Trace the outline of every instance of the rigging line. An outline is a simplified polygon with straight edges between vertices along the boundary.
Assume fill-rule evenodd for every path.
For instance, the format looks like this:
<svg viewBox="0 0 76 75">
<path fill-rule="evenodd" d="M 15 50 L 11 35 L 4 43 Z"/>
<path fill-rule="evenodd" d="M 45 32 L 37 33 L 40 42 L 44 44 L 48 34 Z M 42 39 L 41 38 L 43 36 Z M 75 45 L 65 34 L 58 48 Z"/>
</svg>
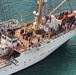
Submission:
<svg viewBox="0 0 76 75">
<path fill-rule="evenodd" d="M 17 8 L 16 10 L 15 8 L 16 12 L 17 12 L 17 11 L 23 3 L 27 1 L 28 0 L 24 1 L 26 0 L 23 0 L 19 5 Z"/>
<path fill-rule="evenodd" d="M 28 0 L 22 0 L 22 1 L 19 5 L 15 10 L 17 13 L 17 11 L 24 2 L 28 2 Z M 32 2 L 34 1 L 29 1 Z"/>
<path fill-rule="evenodd" d="M 68 0 L 68 4 L 71 10 L 73 10 L 73 7 L 71 5 L 70 0 Z"/>
<path fill-rule="evenodd" d="M 51 1 L 51 8 L 54 9 L 54 5 L 52 0 Z"/>
</svg>

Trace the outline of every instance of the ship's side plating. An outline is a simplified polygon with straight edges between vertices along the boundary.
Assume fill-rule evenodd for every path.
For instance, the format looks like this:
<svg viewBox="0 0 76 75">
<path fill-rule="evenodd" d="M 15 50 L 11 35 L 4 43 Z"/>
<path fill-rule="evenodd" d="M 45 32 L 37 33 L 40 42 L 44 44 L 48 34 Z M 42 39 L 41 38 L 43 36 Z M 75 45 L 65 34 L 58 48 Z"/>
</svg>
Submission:
<svg viewBox="0 0 76 75">
<path fill-rule="evenodd" d="M 54 51 L 59 47 L 65 42 L 76 34 L 76 28 L 75 28 L 71 30 L 68 31 L 70 32 L 68 32 L 63 33 L 65 32 L 59 33 L 63 35 L 61 35 L 56 37 L 55 35 L 56 38 L 52 39 L 54 38 L 52 38 L 44 43 L 43 41 L 43 45 L 41 42 L 41 46 L 32 48 L 31 49 L 21 53 L 19 54 L 21 55 L 15 58 L 12 58 L 12 55 L 11 58 L 11 59 L 8 61 L 12 63 L 9 65 L 3 66 L 5 67 L 0 68 L 0 75 L 8 75 L 14 73 L 30 66 L 38 62 L 46 57 Z M 41 23 L 40 23 L 42 11 L 43 6 L 46 2 L 48 0 L 39 0 L 39 6 L 37 14 L 36 11 L 33 12 L 36 17 L 36 19 L 34 23 L 32 24 L 35 25 L 35 29 L 34 29 L 36 33 L 41 31 L 39 29 L 39 27 Z M 3 35 L 1 36 L 5 39 L 1 41 L 3 42 L 4 40 L 6 44 L 6 41 L 9 47 L 12 46 L 16 45 L 17 40 L 18 39 L 14 37 L 14 39 L 10 39 L 6 37 Z M 55 22 L 58 26 L 58 24 L 62 25 L 61 24 L 62 20 L 68 19 L 67 18 L 67 16 L 69 20 L 70 16 L 69 18 L 70 15 L 67 15 L 65 18 L 63 15 L 63 17 L 60 23 L 59 23 L 57 24 L 58 23 L 56 22 L 60 20 L 58 18 L 58 20 L 53 16 L 53 19 L 54 17 L 53 21 L 54 21 L 54 18 L 55 20 L 54 24 Z M 61 6 L 67 1 L 65 0 L 57 6 L 48 16 L 50 17 L 51 14 L 52 16 L 52 13 L 53 13 Z M 21 27 L 22 27 L 24 23 L 23 24 L 22 18 L 22 14 L 20 14 L 21 23 Z M 76 16 L 75 17 L 76 13 L 74 14 L 72 14 L 72 19 L 74 16 L 74 20 Z M 52 17 L 51 15 L 51 20 L 51 24 L 54 25 L 52 22 Z M 49 23 L 50 21 L 48 22 L 46 23 Z M 14 42 L 14 44 L 11 43 Z"/>
<path fill-rule="evenodd" d="M 38 62 L 46 57 L 54 51 L 65 42 L 69 39 L 76 34 L 76 28 L 63 35 L 55 39 L 51 40 L 43 46 L 42 46 L 38 48 L 40 50 L 36 51 L 38 50 L 31 50 L 23 53 L 17 58 L 16 59 L 18 62 L 15 64 L 12 63 L 10 66 L 5 67 L 1 69 L 0 70 L 0 75 L 8 75 L 16 72 L 28 67 Z"/>
</svg>

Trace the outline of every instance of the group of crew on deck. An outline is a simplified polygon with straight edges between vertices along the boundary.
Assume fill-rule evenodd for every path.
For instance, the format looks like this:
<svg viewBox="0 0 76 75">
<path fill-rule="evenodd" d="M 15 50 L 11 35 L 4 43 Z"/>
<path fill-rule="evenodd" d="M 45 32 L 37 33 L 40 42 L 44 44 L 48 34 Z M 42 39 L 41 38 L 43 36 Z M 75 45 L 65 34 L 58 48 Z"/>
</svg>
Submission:
<svg viewBox="0 0 76 75">
<path fill-rule="evenodd" d="M 49 40 L 53 35 L 57 35 L 62 32 L 66 32 L 73 29 L 74 28 L 76 24 L 75 23 L 76 21 L 75 14 L 71 13 L 67 12 L 69 11 L 65 11 L 63 12 L 58 15 L 51 17 L 52 16 L 48 17 L 50 16 L 45 16 L 45 20 L 46 18 L 45 23 L 41 23 L 40 26 L 40 28 L 44 30 L 46 32 L 41 34 L 40 33 L 41 37 L 37 37 L 38 36 L 34 35 L 34 30 L 32 29 L 28 30 L 24 29 L 21 29 L 20 33 L 21 37 L 22 35 L 24 40 L 28 40 L 29 44 L 29 47 L 33 46 L 32 47 L 35 45 L 36 47 L 41 45 L 39 43 L 39 42 L 43 40 L 44 42 L 44 38 L 47 37 Z M 38 42 L 38 44 L 36 46 L 33 40 L 35 36 L 37 38 Z M 19 46 L 19 42 L 17 45 Z M 61 21 L 58 23 L 56 22 Z M 53 20 L 52 21 L 52 19 L 53 19 Z M 48 20 L 49 20 L 49 21 L 48 22 Z M 55 23 L 54 24 L 54 22 L 55 22 Z M 41 24 L 42 24 L 42 25 L 41 26 Z M 27 25 L 27 27 L 28 27 L 28 26 Z M 24 43 L 23 42 L 23 44 L 24 44 Z"/>
<path fill-rule="evenodd" d="M 23 35 L 23 39 L 26 39 L 27 40 L 29 36 L 30 38 L 33 34 L 33 30 L 32 29 L 28 31 L 27 31 L 23 29 L 20 31 L 20 35 Z"/>
<path fill-rule="evenodd" d="M 45 24 L 46 28 L 44 29 L 45 31 L 47 27 L 49 30 L 50 28 L 52 33 L 57 33 L 63 31 L 65 31 L 73 29 L 76 24 L 76 18 L 75 14 L 71 13 L 66 10 L 67 11 L 62 12 L 58 15 L 52 17 L 51 15 L 51 17 L 47 16 L 45 16 Z M 59 23 L 57 22 L 60 21 Z M 48 31 L 47 30 L 47 32 L 48 32 Z"/>
</svg>

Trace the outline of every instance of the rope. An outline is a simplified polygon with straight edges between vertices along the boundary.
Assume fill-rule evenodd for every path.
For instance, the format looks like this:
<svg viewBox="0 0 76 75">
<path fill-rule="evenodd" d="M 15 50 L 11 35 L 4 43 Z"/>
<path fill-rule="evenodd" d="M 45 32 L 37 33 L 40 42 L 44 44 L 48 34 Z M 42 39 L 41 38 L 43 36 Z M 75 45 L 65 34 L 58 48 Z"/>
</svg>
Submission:
<svg viewBox="0 0 76 75">
<path fill-rule="evenodd" d="M 73 8 L 70 3 L 70 0 L 68 0 L 68 4 L 71 10 L 73 10 Z"/>
</svg>

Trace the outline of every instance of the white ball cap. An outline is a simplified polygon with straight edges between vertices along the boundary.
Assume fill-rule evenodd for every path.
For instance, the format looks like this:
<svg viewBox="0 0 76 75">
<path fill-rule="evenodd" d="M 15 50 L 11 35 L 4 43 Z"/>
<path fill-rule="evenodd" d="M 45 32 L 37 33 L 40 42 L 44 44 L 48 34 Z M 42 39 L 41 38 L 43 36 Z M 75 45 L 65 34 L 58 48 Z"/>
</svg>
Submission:
<svg viewBox="0 0 76 75">
<path fill-rule="evenodd" d="M 49 23 L 50 21 L 48 18 L 47 22 Z"/>
<path fill-rule="evenodd" d="M 39 13 L 35 14 L 38 16 L 39 16 Z"/>
<path fill-rule="evenodd" d="M 33 14 L 36 14 L 36 11 L 33 11 Z"/>
<path fill-rule="evenodd" d="M 42 16 L 42 20 L 45 20 L 44 16 L 43 18 Z"/>
<path fill-rule="evenodd" d="M 37 2 L 37 4 L 39 4 L 39 0 Z"/>
<path fill-rule="evenodd" d="M 76 11 L 73 11 L 74 14 L 76 14 Z"/>
<path fill-rule="evenodd" d="M 44 0 L 45 4 L 47 1 L 48 0 Z"/>
<path fill-rule="evenodd" d="M 33 25 L 36 25 L 36 22 L 34 22 Z"/>
</svg>

